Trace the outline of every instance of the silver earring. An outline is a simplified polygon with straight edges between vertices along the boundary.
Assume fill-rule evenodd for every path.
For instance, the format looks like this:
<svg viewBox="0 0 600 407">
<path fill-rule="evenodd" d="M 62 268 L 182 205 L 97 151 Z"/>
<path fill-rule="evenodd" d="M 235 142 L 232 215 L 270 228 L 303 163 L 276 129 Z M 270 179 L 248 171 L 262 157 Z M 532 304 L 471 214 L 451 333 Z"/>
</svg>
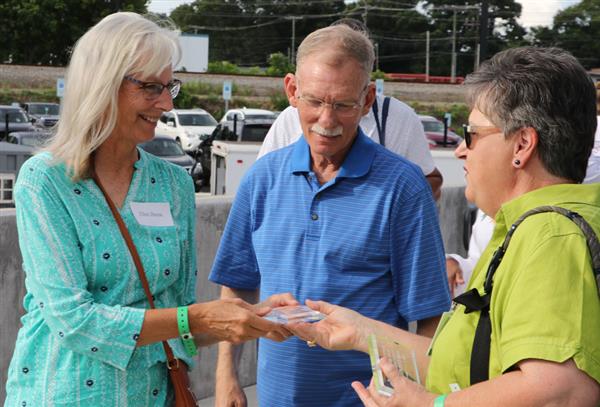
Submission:
<svg viewBox="0 0 600 407">
<path fill-rule="evenodd" d="M 514 162 L 515 166 L 519 166 L 521 163 L 519 159 L 515 159 Z"/>
</svg>

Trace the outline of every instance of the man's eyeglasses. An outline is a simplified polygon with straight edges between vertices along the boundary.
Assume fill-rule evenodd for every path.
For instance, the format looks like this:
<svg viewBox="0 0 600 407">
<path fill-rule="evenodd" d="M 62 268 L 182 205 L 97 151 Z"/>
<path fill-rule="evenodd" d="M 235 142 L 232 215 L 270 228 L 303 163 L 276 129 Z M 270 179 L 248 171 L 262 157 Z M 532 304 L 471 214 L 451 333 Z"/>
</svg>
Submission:
<svg viewBox="0 0 600 407">
<path fill-rule="evenodd" d="M 299 95 L 295 97 L 306 105 L 306 107 L 318 114 L 320 114 L 325 106 L 330 106 L 333 111 L 340 117 L 346 117 L 353 116 L 363 105 L 363 103 L 357 102 L 336 102 L 330 103 L 318 98 L 306 95 Z M 365 90 L 367 89 L 368 85 L 362 90 L 359 98 L 362 99 Z"/>
<path fill-rule="evenodd" d="M 503 130 L 496 126 L 480 126 L 468 125 L 464 124 L 463 127 L 464 137 L 467 149 L 470 149 L 474 136 L 482 137 L 494 134 L 501 133 Z"/>
<path fill-rule="evenodd" d="M 181 81 L 177 79 L 174 79 L 165 85 L 161 83 L 157 82 L 149 82 L 141 81 L 130 76 L 125 76 L 124 78 L 129 81 L 139 86 L 139 87 L 143 92 L 147 100 L 151 100 L 156 99 L 160 96 L 165 88 L 167 89 L 173 99 L 177 96 L 180 90 L 181 86 Z"/>
</svg>

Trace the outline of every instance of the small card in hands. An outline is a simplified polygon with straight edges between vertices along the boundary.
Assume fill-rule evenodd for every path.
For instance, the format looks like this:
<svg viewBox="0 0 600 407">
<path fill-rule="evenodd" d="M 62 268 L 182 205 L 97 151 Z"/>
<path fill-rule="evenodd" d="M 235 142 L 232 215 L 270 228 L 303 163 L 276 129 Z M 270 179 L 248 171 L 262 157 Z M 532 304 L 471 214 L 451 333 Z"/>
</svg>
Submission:
<svg viewBox="0 0 600 407">
<path fill-rule="evenodd" d="M 311 309 L 305 305 L 299 305 L 295 306 L 291 305 L 292 306 L 284 306 L 275 308 L 263 317 L 272 322 L 283 324 L 306 322 L 316 322 L 325 318 L 325 315 L 317 311 Z"/>
<path fill-rule="evenodd" d="M 394 390 L 383 373 L 379 365 L 380 359 L 380 354 L 387 358 L 395 367 L 401 375 L 420 384 L 419 374 L 415 351 L 404 346 L 398 342 L 385 337 L 376 337 L 373 333 L 367 337 L 368 343 L 368 347 L 373 375 L 373 382 L 378 393 L 388 397 L 392 395 Z"/>
</svg>

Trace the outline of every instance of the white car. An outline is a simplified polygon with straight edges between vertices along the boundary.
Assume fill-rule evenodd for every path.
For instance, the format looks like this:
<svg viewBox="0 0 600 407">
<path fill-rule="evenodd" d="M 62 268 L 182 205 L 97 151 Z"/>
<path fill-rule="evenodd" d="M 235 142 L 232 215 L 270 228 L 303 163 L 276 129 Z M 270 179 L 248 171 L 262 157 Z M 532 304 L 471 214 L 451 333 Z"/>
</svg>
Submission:
<svg viewBox="0 0 600 407">
<path fill-rule="evenodd" d="M 198 146 L 201 140 L 202 135 L 211 135 L 218 123 L 208 112 L 202 109 L 174 109 L 161 115 L 160 119 L 157 124 L 157 131 L 171 137 L 179 143 L 185 151 L 194 151 Z"/>
<path fill-rule="evenodd" d="M 235 120 L 242 121 L 250 119 L 253 120 L 270 119 L 274 120 L 278 116 L 273 112 L 268 110 L 262 109 L 247 108 L 243 108 L 235 109 L 231 109 L 227 111 L 220 121 L 222 123 L 227 122 L 231 122 Z"/>
</svg>

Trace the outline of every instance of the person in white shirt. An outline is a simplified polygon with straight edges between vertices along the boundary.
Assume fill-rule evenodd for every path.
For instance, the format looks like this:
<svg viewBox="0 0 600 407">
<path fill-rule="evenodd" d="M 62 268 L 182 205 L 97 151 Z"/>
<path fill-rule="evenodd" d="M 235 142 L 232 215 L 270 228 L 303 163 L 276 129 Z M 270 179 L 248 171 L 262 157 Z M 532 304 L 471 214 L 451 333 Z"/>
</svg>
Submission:
<svg viewBox="0 0 600 407">
<path fill-rule="evenodd" d="M 450 291 L 452 299 L 464 292 L 473 270 L 481 255 L 491 239 L 492 234 L 494 227 L 494 220 L 478 209 L 476 219 L 473 225 L 468 250 L 468 257 L 463 257 L 457 254 L 446 254 L 446 267 Z"/>
<path fill-rule="evenodd" d="M 377 96 L 376 100 L 378 113 L 377 120 L 373 108 L 362 118 L 359 125 L 365 134 L 391 151 L 407 159 L 420 167 L 432 189 L 434 197 L 439 198 L 443 179 L 441 174 L 436 168 L 432 158 L 421 121 L 412 108 L 395 98 L 390 97 L 388 114 L 385 121 L 383 113 L 384 96 Z M 258 155 L 259 158 L 270 152 L 286 146 L 298 140 L 302 134 L 298 113 L 296 108 L 290 106 L 281 112 L 266 136 Z M 385 143 L 381 142 L 380 135 L 385 122 Z"/>
</svg>

